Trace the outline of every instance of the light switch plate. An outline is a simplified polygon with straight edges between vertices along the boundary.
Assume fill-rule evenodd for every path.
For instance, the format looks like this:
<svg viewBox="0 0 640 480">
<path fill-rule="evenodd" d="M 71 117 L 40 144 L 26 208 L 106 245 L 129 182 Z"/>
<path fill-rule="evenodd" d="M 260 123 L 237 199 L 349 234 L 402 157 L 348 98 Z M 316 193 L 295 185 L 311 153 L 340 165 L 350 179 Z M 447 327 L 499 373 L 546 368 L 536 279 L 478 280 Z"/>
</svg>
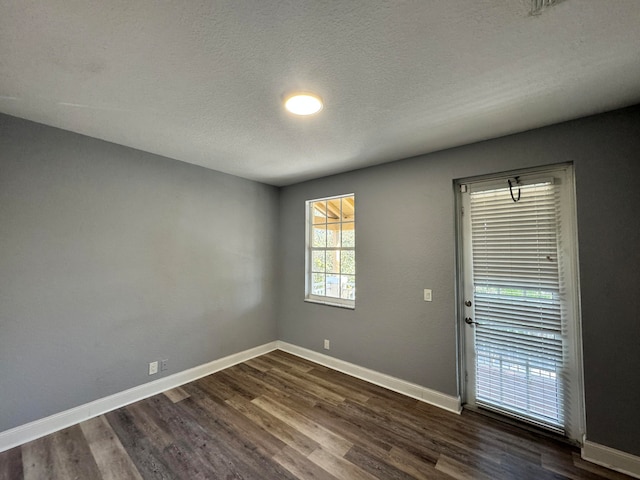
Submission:
<svg viewBox="0 0 640 480">
<path fill-rule="evenodd" d="M 424 289 L 424 301 L 429 302 L 433 301 L 432 300 L 432 290 L 430 289 Z"/>
</svg>

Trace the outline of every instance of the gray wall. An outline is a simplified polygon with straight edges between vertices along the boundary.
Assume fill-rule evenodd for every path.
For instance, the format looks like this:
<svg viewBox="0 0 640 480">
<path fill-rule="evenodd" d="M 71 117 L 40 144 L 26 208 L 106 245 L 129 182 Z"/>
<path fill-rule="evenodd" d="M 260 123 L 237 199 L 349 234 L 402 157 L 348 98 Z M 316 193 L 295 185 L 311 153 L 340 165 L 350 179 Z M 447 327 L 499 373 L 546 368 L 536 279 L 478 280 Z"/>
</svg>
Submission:
<svg viewBox="0 0 640 480">
<path fill-rule="evenodd" d="M 636 107 L 468 146 L 287 187 L 281 190 L 280 203 L 281 226 L 280 249 L 281 283 L 278 328 L 279 339 L 457 396 L 455 290 L 455 251 L 456 247 L 453 179 L 555 163 L 574 162 L 576 174 L 587 428 L 589 440 L 640 456 L 640 409 L 636 408 L 640 392 L 640 332 L 638 287 L 640 283 L 640 185 L 640 108 Z M 304 302 L 304 270 L 305 200 L 352 192 L 356 193 L 357 303 L 354 311 Z M 433 303 L 423 302 L 423 288 L 433 288 Z M 331 351 L 321 350 L 324 338 L 331 340 Z"/>
<path fill-rule="evenodd" d="M 281 190 L 82 136 L 0 115 L 0 431 L 112 394 L 156 378 L 147 376 L 147 362 L 169 358 L 168 375 L 278 338 L 453 395 L 457 395 L 455 317 L 455 244 L 453 179 L 572 160 L 576 167 L 587 425 L 590 440 L 640 456 L 640 411 L 635 404 L 640 395 L 640 323 L 637 319 L 640 278 L 640 193 L 640 108 L 636 107 L 499 139 L 288 187 Z M 358 297 L 356 311 L 304 303 L 304 200 L 349 192 L 357 193 Z M 422 301 L 422 288 L 433 288 L 434 302 Z M 331 340 L 331 351 L 321 350 L 324 337 Z"/>
<path fill-rule="evenodd" d="M 278 220 L 278 189 L 0 114 L 0 431 L 38 419 L 176 372 L 276 339 L 275 294 L 275 263 Z M 169 359 L 169 371 L 147 376 L 148 361 Z"/>
</svg>

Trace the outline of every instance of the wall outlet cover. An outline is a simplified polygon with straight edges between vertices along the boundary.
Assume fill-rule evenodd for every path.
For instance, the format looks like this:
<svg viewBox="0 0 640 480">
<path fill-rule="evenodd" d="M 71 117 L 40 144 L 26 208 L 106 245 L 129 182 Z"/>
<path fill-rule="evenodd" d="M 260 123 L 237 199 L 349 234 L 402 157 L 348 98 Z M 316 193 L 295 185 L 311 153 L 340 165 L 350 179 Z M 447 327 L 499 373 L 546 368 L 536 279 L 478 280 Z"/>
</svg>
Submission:
<svg viewBox="0 0 640 480">
<path fill-rule="evenodd" d="M 157 373 L 158 371 L 158 361 L 154 361 L 149 363 L 149 375 L 153 375 Z"/>
</svg>

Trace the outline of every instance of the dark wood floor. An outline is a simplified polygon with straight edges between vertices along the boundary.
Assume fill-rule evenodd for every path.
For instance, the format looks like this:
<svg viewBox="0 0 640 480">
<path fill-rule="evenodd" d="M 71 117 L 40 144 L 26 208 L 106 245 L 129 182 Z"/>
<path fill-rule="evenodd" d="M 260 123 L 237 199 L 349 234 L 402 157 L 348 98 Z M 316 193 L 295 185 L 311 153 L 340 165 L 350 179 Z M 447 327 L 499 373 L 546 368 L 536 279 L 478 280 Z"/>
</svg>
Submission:
<svg viewBox="0 0 640 480">
<path fill-rule="evenodd" d="M 581 460 L 577 449 L 471 412 L 456 415 L 285 353 L 275 351 L 186 385 L 95 418 L 0 454 L 0 479 L 233 479 L 493 479 L 617 479 L 630 478 Z"/>
</svg>

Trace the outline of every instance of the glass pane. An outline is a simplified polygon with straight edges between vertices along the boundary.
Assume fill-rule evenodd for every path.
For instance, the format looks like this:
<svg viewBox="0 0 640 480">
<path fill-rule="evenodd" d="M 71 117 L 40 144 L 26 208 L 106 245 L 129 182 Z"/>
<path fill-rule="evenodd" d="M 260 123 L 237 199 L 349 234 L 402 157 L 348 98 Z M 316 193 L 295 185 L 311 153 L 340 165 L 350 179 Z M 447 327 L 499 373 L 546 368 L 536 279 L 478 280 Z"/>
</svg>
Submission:
<svg viewBox="0 0 640 480">
<path fill-rule="evenodd" d="M 341 298 L 351 300 L 355 300 L 355 275 L 341 275 Z"/>
<path fill-rule="evenodd" d="M 311 266 L 312 272 L 320 272 L 325 273 L 325 251 L 312 251 L 312 264 Z"/>
<path fill-rule="evenodd" d="M 340 251 L 326 251 L 326 273 L 340 273 Z"/>
<path fill-rule="evenodd" d="M 342 237 L 341 239 L 342 243 L 341 247 L 355 247 L 355 231 L 353 222 L 342 223 Z"/>
<path fill-rule="evenodd" d="M 351 196 L 342 198 L 342 217 L 343 221 L 355 221 L 355 203 L 354 196 Z"/>
<path fill-rule="evenodd" d="M 325 274 L 315 273 L 312 276 L 312 294 L 316 295 L 320 295 L 325 296 Z"/>
<path fill-rule="evenodd" d="M 311 208 L 313 219 L 313 224 L 326 223 L 326 214 L 325 216 L 326 208 L 326 201 L 319 201 L 317 202 L 313 202 Z"/>
<path fill-rule="evenodd" d="M 343 250 L 341 253 L 341 274 L 355 274 L 355 251 L 351 251 Z"/>
<path fill-rule="evenodd" d="M 313 226 L 312 241 L 312 247 L 326 247 L 326 226 L 322 225 L 323 226 Z"/>
<path fill-rule="evenodd" d="M 341 222 L 341 200 L 340 198 L 334 199 L 327 201 L 327 223 Z"/>
<path fill-rule="evenodd" d="M 325 295 L 328 297 L 340 298 L 340 275 L 326 275 L 326 291 Z"/>
<path fill-rule="evenodd" d="M 340 247 L 340 224 L 328 224 L 327 227 L 327 247 Z"/>
</svg>

